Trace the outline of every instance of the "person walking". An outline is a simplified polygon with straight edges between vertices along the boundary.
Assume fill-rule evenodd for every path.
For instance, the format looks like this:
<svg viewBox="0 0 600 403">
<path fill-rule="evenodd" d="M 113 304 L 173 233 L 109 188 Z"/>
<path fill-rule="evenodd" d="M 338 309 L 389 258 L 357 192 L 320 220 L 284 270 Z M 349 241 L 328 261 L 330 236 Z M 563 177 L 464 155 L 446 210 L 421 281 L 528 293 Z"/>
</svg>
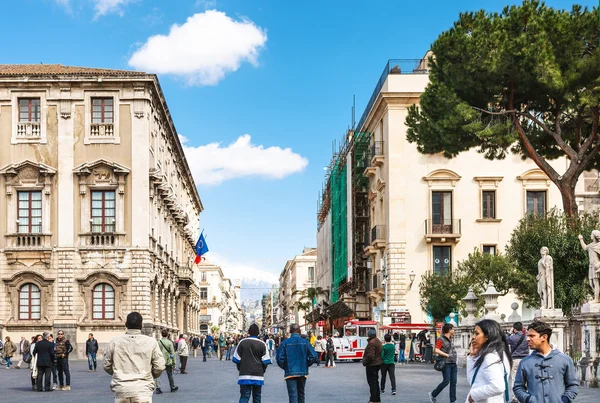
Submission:
<svg viewBox="0 0 600 403">
<path fill-rule="evenodd" d="M 330 368 L 335 367 L 334 356 L 335 348 L 332 336 L 330 333 L 329 335 L 326 342 L 326 354 L 327 352 L 325 368 Z"/>
<path fill-rule="evenodd" d="M 15 345 L 11 340 L 9 336 L 6 336 L 4 346 L 3 353 L 3 357 L 6 361 L 6 369 L 9 370 L 12 363 L 11 359 L 14 355 L 16 353 L 17 349 Z"/>
<path fill-rule="evenodd" d="M 406 335 L 403 331 L 399 336 L 398 346 L 399 350 L 398 362 L 402 364 L 406 364 L 405 352 L 406 348 Z"/>
<path fill-rule="evenodd" d="M 226 345 L 226 340 L 222 333 L 221 332 L 218 341 L 218 352 L 219 360 L 222 360 L 223 358 L 223 354 L 225 353 Z"/>
<path fill-rule="evenodd" d="M 284 380 L 285 378 L 288 393 L 289 403 L 305 403 L 305 389 L 306 379 L 309 372 L 308 368 L 315 362 L 316 353 L 308 340 L 303 339 L 300 335 L 300 328 L 298 324 L 292 324 L 289 329 L 290 337 L 282 341 L 276 353 L 276 358 L 278 366 L 284 370 Z"/>
<path fill-rule="evenodd" d="M 213 351 L 214 347 L 213 345 L 214 339 L 213 341 L 213 336 L 209 334 L 209 335 L 206 336 L 207 344 L 207 353 L 209 358 L 213 357 L 212 356 Z"/>
<path fill-rule="evenodd" d="M 455 403 L 457 398 L 456 397 L 457 375 L 457 354 L 454 346 L 452 340 L 455 331 L 453 324 L 445 323 L 442 328 L 442 335 L 437 341 L 435 347 L 435 353 L 442 357 L 446 361 L 442 371 L 443 379 L 441 383 L 431 392 L 429 392 L 429 398 L 432 403 L 436 403 L 436 398 L 446 386 L 450 385 L 449 396 L 450 394 L 450 402 Z"/>
<path fill-rule="evenodd" d="M 16 366 L 17 369 L 20 369 L 23 362 L 29 364 L 31 360 L 30 347 L 30 342 L 23 336 L 21 336 L 21 340 L 19 344 L 19 352 L 21 353 L 21 357 Z"/>
<path fill-rule="evenodd" d="M 528 345 L 533 351 L 530 355 L 522 359 L 517 370 L 513 391 L 518 401 L 524 403 L 536 402 L 553 403 L 570 403 L 576 398 L 579 388 L 578 378 L 572 359 L 560 351 L 552 349 L 549 342 L 553 329 L 546 323 L 541 321 L 534 321 L 528 326 L 527 339 Z"/>
<path fill-rule="evenodd" d="M 173 369 L 176 364 L 175 357 L 175 351 L 174 346 L 172 342 L 168 337 L 169 333 L 167 329 L 162 329 L 161 334 L 162 338 L 158 342 L 159 347 L 163 356 L 165 363 L 165 371 L 167 374 L 171 392 L 176 392 L 179 388 L 174 384 Z M 159 378 L 156 378 L 157 385 L 156 390 L 157 394 L 163 393 L 160 387 Z"/>
<path fill-rule="evenodd" d="M 367 333 L 368 339 L 368 343 L 364 351 L 362 364 L 366 369 L 366 373 L 367 383 L 369 384 L 370 392 L 370 396 L 369 403 L 376 402 L 381 402 L 380 395 L 380 391 L 378 379 L 379 372 L 383 361 L 382 358 L 382 353 L 383 349 L 381 341 L 376 336 L 376 329 L 369 329 Z"/>
<path fill-rule="evenodd" d="M 183 334 L 183 338 L 179 342 L 177 346 L 177 352 L 179 356 L 180 360 L 180 374 L 188 374 L 186 371 L 188 357 L 189 355 L 188 336 Z"/>
<path fill-rule="evenodd" d="M 509 400 L 508 379 L 511 369 L 512 361 L 509 347 L 504 333 L 498 322 L 490 319 L 484 319 L 476 324 L 474 330 L 470 344 L 470 353 L 467 359 L 467 380 L 471 386 L 467 399 L 467 403 L 504 403 Z M 538 402 L 545 402 L 544 398 Z"/>
<path fill-rule="evenodd" d="M 199 346 L 200 342 L 199 338 L 196 336 L 195 335 L 192 339 L 191 343 L 193 351 L 193 355 L 195 359 L 197 356 L 197 350 Z"/>
<path fill-rule="evenodd" d="M 49 342 L 50 333 L 44 332 L 42 339 L 37 341 L 34 348 L 33 353 L 36 356 L 35 363 L 37 370 L 37 378 L 36 382 L 37 386 L 36 388 L 38 392 L 47 391 L 45 392 L 50 392 L 54 390 L 51 386 L 51 370 L 52 364 L 55 359 L 55 351 L 53 343 Z"/>
<path fill-rule="evenodd" d="M 324 350 L 324 347 L 322 342 L 323 340 L 321 335 L 319 335 L 315 343 L 314 348 L 316 353 L 316 357 L 315 361 L 318 368 L 320 366 L 321 358 L 321 356 Z"/>
<path fill-rule="evenodd" d="M 389 374 L 392 389 L 391 394 L 396 396 L 396 389 L 395 366 L 395 345 L 390 334 L 384 335 L 385 343 L 382 348 L 381 381 L 381 394 L 385 393 L 386 374 Z"/>
<path fill-rule="evenodd" d="M 96 356 L 98 349 L 98 344 L 92 333 L 90 333 L 86 342 L 86 354 L 88 361 L 89 372 L 96 371 L 97 367 Z"/>
<path fill-rule="evenodd" d="M 275 341 L 273 335 L 270 335 L 268 340 L 267 341 L 267 346 L 271 359 L 274 359 L 275 353 Z"/>
<path fill-rule="evenodd" d="M 518 402 L 512 390 L 514 385 L 517 369 L 522 359 L 529 355 L 529 348 L 526 339 L 526 335 L 523 331 L 523 324 L 520 322 L 515 322 L 510 335 L 507 340 L 511 353 L 512 362 L 511 381 L 511 388 L 512 402 L 514 403 Z"/>
<path fill-rule="evenodd" d="M 54 352 L 54 359 L 52 362 L 51 368 L 52 380 L 52 389 L 55 390 L 58 388 L 58 375 L 57 366 L 56 347 L 56 343 L 54 338 L 52 334 L 51 333 L 48 337 L 48 341 L 53 344 Z"/>
<path fill-rule="evenodd" d="M 63 330 L 58 330 L 57 334 L 55 351 L 56 349 L 56 361 L 57 363 L 56 368 L 58 372 L 59 390 L 67 391 L 71 390 L 70 385 L 69 355 L 74 350 L 69 340 L 66 338 Z"/>
<path fill-rule="evenodd" d="M 165 361 L 156 339 L 141 333 L 143 321 L 141 314 L 137 312 L 132 312 L 127 315 L 126 323 L 127 333 L 111 339 L 104 354 L 104 369 L 112 378 L 110 386 L 115 398 L 115 403 L 152 403 L 152 394 L 155 388 L 155 379 L 160 377 L 165 368 Z"/>
<path fill-rule="evenodd" d="M 266 344 L 258 338 L 259 332 L 259 327 L 254 322 L 248 329 L 249 337 L 241 340 L 234 351 L 232 360 L 236 365 L 239 372 L 238 384 L 240 385 L 240 396 L 239 403 L 248 403 L 251 395 L 253 399 L 253 403 L 261 403 L 262 386 L 264 385 L 264 374 L 271 360 Z"/>
<path fill-rule="evenodd" d="M 202 351 L 203 357 L 203 362 L 206 362 L 207 360 L 207 356 L 208 344 L 207 340 L 206 335 L 202 335 L 201 338 L 200 343 L 200 347 Z"/>
</svg>

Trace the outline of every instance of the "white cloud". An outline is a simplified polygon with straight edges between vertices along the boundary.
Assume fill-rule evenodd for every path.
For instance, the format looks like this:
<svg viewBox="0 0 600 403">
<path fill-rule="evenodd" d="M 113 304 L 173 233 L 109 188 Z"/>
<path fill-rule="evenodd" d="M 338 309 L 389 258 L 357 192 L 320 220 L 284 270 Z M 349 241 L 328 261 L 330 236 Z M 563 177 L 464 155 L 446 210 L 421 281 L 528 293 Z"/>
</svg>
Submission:
<svg viewBox="0 0 600 403">
<path fill-rule="evenodd" d="M 181 25 L 173 24 L 168 35 L 156 35 L 149 38 L 144 45 L 133 54 L 129 61 L 129 65 L 137 69 L 160 74 L 170 74 L 184 78 L 191 85 L 214 85 L 224 78 L 226 74 L 238 70 L 242 62 L 248 62 L 254 66 L 258 66 L 258 57 L 260 50 L 264 47 L 267 40 L 267 35 L 265 30 L 255 25 L 252 21 L 245 19 L 235 21 L 222 12 L 214 10 L 210 10 L 190 16 L 185 23 Z"/>
<path fill-rule="evenodd" d="M 244 263 L 234 262 L 227 258 L 215 252 L 207 252 L 206 257 L 208 262 L 218 265 L 222 268 L 224 275 L 232 280 L 243 280 L 241 279 L 257 282 L 261 281 L 273 284 L 279 284 L 278 276 L 269 272 Z"/>
<path fill-rule="evenodd" d="M 253 176 L 276 179 L 281 179 L 294 173 L 302 171 L 308 165 L 308 160 L 302 156 L 294 152 L 289 148 L 284 149 L 274 146 L 266 148 L 261 145 L 252 144 L 250 135 L 246 134 L 241 136 L 234 142 L 223 148 L 220 143 L 211 143 L 207 145 L 195 147 L 187 145 L 187 140 L 184 136 L 180 136 L 187 160 L 195 180 L 196 184 L 215 185 L 231 179 Z"/>
<path fill-rule="evenodd" d="M 122 7 L 136 0 L 93 0 L 95 12 L 94 20 L 100 17 L 110 13 L 116 13 L 121 16 L 125 15 L 124 14 Z"/>
</svg>

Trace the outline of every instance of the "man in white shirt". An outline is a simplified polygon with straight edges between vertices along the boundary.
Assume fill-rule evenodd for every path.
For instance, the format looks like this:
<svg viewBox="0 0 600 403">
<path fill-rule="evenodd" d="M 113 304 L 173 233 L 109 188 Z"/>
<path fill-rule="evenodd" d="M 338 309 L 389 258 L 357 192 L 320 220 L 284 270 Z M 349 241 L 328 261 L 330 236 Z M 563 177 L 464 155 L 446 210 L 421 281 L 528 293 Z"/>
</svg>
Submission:
<svg viewBox="0 0 600 403">
<path fill-rule="evenodd" d="M 188 336 L 184 334 L 182 340 L 181 338 L 177 346 L 178 347 L 177 351 L 180 358 L 180 374 L 187 374 L 186 369 L 187 361 L 189 354 Z"/>
</svg>

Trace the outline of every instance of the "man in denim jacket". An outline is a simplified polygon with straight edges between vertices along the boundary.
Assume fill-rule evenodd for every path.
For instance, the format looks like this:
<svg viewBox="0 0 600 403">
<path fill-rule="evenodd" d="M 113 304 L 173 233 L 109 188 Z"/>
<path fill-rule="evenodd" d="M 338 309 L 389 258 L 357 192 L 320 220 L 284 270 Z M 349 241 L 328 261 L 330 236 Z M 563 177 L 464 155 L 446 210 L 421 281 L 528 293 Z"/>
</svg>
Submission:
<svg viewBox="0 0 600 403">
<path fill-rule="evenodd" d="M 518 401 L 522 403 L 569 403 L 574 400 L 578 392 L 578 381 L 575 368 L 572 359 L 563 353 L 552 349 L 549 343 L 549 339 L 552 333 L 551 327 L 546 323 L 539 321 L 534 321 L 528 326 L 527 341 L 530 348 L 534 351 L 520 362 L 514 383 L 513 392 Z"/>
<path fill-rule="evenodd" d="M 316 358 L 316 353 L 309 341 L 300 337 L 300 327 L 296 324 L 292 324 L 289 331 L 291 335 L 288 339 L 284 340 L 278 348 L 276 357 L 278 366 L 284 370 L 284 378 L 286 381 L 289 399 L 289 403 L 305 403 L 305 388 L 306 378 L 308 374 L 308 367 L 314 363 Z"/>
</svg>

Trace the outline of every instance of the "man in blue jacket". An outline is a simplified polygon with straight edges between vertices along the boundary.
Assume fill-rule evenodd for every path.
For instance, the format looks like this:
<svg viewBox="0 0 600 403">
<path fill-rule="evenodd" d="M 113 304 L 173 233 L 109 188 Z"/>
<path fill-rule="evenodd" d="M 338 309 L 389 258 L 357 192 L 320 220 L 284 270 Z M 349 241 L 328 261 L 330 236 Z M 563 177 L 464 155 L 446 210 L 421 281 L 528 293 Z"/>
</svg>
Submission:
<svg viewBox="0 0 600 403">
<path fill-rule="evenodd" d="M 303 339 L 300 335 L 300 327 L 296 324 L 292 324 L 289 329 L 290 337 L 282 342 L 277 351 L 276 357 L 278 366 L 284 370 L 284 378 L 286 382 L 288 393 L 289 403 L 305 403 L 305 385 L 308 374 L 308 367 L 314 363 L 316 358 L 316 353 L 308 340 Z"/>
<path fill-rule="evenodd" d="M 527 343 L 526 336 L 523 330 L 523 324 L 520 322 L 515 322 L 511 334 L 507 339 L 508 344 L 511 352 L 512 361 L 513 359 L 511 374 L 511 391 L 514 386 L 514 383 L 518 367 L 522 359 L 529 355 L 529 347 Z M 512 403 L 518 402 L 513 393 L 513 398 Z"/>
<path fill-rule="evenodd" d="M 572 359 L 563 353 L 552 349 L 549 343 L 549 339 L 552 333 L 552 328 L 546 323 L 539 321 L 534 321 L 528 326 L 527 341 L 530 348 L 534 351 L 528 356 L 522 359 L 518 367 L 513 390 L 515 396 L 520 403 L 569 403 L 574 400 L 578 392 L 578 381 L 575 368 Z"/>
</svg>

